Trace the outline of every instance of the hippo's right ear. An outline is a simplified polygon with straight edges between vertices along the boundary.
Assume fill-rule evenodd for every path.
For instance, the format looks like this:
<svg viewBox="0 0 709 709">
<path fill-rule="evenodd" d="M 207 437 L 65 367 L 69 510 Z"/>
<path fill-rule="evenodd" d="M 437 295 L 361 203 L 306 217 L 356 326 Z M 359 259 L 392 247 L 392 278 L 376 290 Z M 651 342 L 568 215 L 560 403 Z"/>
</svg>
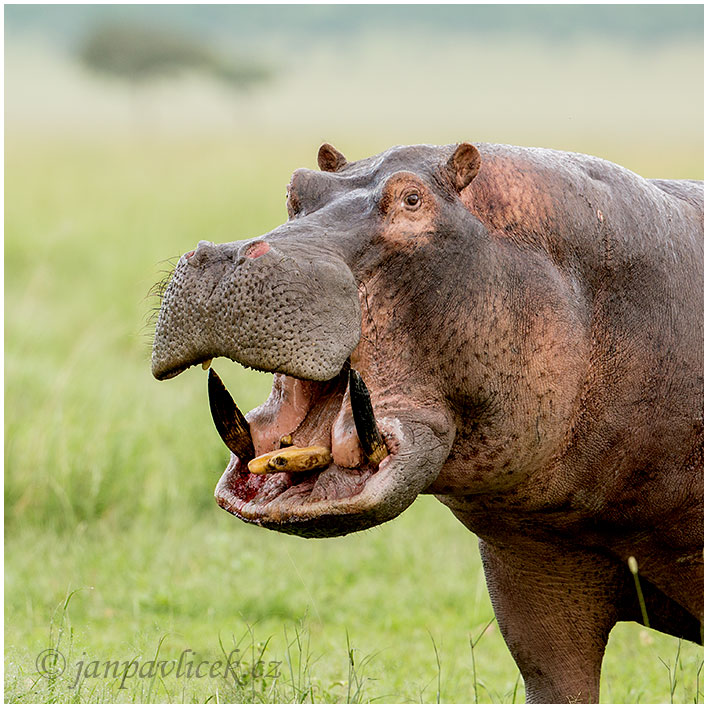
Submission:
<svg viewBox="0 0 709 709">
<path fill-rule="evenodd" d="M 476 147 L 469 143 L 462 143 L 458 145 L 446 164 L 446 169 L 457 191 L 459 192 L 469 185 L 477 174 L 481 164 L 481 157 Z"/>
<path fill-rule="evenodd" d="M 347 164 L 347 160 L 344 155 L 328 143 L 323 143 L 319 149 L 317 158 L 319 167 L 322 171 L 335 172 L 339 170 Z"/>
</svg>

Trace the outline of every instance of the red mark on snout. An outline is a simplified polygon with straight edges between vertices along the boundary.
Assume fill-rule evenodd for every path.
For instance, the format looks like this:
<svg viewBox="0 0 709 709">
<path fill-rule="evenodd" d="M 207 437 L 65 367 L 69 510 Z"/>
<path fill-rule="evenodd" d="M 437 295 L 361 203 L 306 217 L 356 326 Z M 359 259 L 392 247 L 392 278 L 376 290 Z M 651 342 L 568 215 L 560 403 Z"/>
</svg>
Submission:
<svg viewBox="0 0 709 709">
<path fill-rule="evenodd" d="M 188 259 L 194 255 L 195 251 L 193 250 L 184 255 L 185 258 Z"/>
<path fill-rule="evenodd" d="M 244 254 L 245 257 L 254 259 L 259 257 L 263 255 L 269 251 L 271 247 L 267 242 L 263 241 L 258 241 L 249 246 L 246 250 Z"/>
</svg>

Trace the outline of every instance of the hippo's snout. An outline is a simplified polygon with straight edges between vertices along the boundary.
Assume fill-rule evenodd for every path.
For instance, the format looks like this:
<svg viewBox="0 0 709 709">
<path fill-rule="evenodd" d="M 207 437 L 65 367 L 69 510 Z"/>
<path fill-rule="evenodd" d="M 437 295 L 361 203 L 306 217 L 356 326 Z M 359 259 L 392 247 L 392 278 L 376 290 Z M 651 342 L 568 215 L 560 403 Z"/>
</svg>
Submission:
<svg viewBox="0 0 709 709">
<path fill-rule="evenodd" d="M 283 373 L 304 379 L 327 380 L 336 376 L 359 341 L 361 316 L 355 279 L 344 262 L 328 254 L 311 255 L 286 246 L 275 246 L 263 238 L 242 244 L 238 242 L 218 245 L 202 240 L 195 250 L 183 256 L 164 295 L 156 329 L 152 361 L 153 375 L 159 379 L 171 378 L 188 367 L 220 355 L 256 369 Z"/>
</svg>

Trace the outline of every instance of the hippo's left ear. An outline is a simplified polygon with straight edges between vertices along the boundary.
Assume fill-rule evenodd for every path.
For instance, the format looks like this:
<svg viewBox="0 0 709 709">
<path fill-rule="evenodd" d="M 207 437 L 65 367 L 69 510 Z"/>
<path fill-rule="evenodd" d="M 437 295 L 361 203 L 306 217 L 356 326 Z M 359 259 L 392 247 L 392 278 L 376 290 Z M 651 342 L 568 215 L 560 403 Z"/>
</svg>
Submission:
<svg viewBox="0 0 709 709">
<path fill-rule="evenodd" d="M 336 172 L 347 164 L 347 160 L 344 155 L 331 145 L 327 143 L 323 143 L 319 149 L 317 158 L 319 167 L 323 171 Z"/>
<path fill-rule="evenodd" d="M 469 143 L 462 143 L 458 145 L 446 164 L 446 169 L 457 191 L 459 192 L 469 185 L 477 174 L 481 164 L 481 157 L 476 147 Z"/>
</svg>

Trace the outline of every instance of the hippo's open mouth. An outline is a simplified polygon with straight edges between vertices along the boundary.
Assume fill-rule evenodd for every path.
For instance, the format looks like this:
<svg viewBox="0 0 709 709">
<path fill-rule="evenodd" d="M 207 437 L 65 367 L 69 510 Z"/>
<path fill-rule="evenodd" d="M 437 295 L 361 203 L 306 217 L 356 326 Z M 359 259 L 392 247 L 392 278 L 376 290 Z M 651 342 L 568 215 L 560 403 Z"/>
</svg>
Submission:
<svg viewBox="0 0 709 709">
<path fill-rule="evenodd" d="M 209 390 L 210 406 L 216 428 L 233 455 L 216 488 L 215 496 L 219 505 L 240 519 L 263 526 L 307 536 L 331 536 L 337 527 L 341 534 L 383 521 L 388 517 L 372 520 L 372 510 L 380 507 L 381 495 L 388 495 L 392 486 L 388 471 L 401 449 L 403 436 L 401 423 L 395 416 L 375 419 L 366 385 L 348 361 L 338 376 L 326 382 L 306 380 L 276 373 L 270 398 L 244 418 L 214 370 L 209 369 Z"/>
</svg>

